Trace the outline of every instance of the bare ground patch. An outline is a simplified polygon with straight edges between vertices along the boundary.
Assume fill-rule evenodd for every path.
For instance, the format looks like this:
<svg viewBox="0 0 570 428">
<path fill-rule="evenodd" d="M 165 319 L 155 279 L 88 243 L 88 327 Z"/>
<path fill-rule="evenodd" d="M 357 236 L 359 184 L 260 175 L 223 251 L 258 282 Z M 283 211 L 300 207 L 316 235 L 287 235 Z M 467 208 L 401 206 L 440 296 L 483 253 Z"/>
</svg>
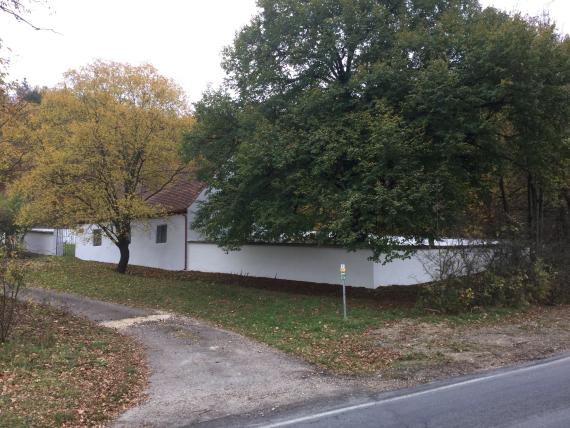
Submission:
<svg viewBox="0 0 570 428">
<path fill-rule="evenodd" d="M 491 321 L 482 319 L 465 324 L 448 321 L 430 322 L 423 320 L 407 319 L 386 323 L 383 327 L 370 332 L 370 338 L 377 347 L 399 354 L 397 358 L 382 374 L 387 378 L 397 379 L 411 383 L 416 383 L 524 362 L 540 358 L 570 349 L 570 306 L 558 306 L 556 307 L 534 307 L 525 312 L 507 316 Z"/>
</svg>

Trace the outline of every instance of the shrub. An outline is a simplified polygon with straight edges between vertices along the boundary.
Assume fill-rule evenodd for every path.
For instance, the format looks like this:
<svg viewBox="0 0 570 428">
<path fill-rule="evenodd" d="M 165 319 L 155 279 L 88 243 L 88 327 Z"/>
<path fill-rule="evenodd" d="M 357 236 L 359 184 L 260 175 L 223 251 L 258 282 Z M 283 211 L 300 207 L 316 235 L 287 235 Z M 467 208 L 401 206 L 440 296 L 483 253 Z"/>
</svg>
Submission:
<svg viewBox="0 0 570 428">
<path fill-rule="evenodd" d="M 17 299 L 20 289 L 23 283 L 23 272 L 14 252 L 7 252 L 1 249 L 0 254 L 0 342 L 5 342 L 9 336 L 16 319 Z"/>
<path fill-rule="evenodd" d="M 524 307 L 534 303 L 545 303 L 550 299 L 554 274 L 550 268 L 541 260 L 537 260 L 526 268 L 521 268 L 498 272 L 491 270 L 483 273 L 462 277 L 456 277 L 441 281 L 432 283 L 423 287 L 417 302 L 417 307 L 423 310 L 430 310 L 445 313 L 459 313 L 471 311 L 487 307 Z"/>
<path fill-rule="evenodd" d="M 453 279 L 429 284 L 423 287 L 418 299 L 417 304 L 418 308 L 425 310 L 429 310 L 444 313 L 461 313 L 472 309 L 473 291 L 470 287 L 465 287 L 461 280 Z"/>
<path fill-rule="evenodd" d="M 75 251 L 76 247 L 75 244 L 69 243 L 64 243 L 63 254 L 64 257 L 74 257 L 75 255 Z"/>
</svg>

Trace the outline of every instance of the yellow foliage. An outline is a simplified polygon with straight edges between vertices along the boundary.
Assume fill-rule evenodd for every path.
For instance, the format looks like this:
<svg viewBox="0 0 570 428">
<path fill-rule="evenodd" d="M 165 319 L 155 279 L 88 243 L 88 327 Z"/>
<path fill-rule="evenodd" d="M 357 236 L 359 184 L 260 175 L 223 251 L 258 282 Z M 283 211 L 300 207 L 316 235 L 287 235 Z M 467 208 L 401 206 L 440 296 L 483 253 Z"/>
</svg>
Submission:
<svg viewBox="0 0 570 428">
<path fill-rule="evenodd" d="M 11 85 L 2 83 L 0 76 L 0 191 L 6 182 L 12 179 L 23 172 L 27 167 L 32 151 L 30 145 L 34 139 L 31 136 L 32 131 L 31 120 L 37 109 L 37 105 L 10 95 L 9 92 L 13 89 Z"/>
<path fill-rule="evenodd" d="M 37 150 L 35 154 L 33 167 L 12 188 L 24 197 L 26 202 L 19 216 L 20 224 L 33 224 L 76 225 L 80 223 L 91 223 L 105 225 L 105 231 L 115 243 L 121 234 L 126 234 L 132 220 L 160 215 L 163 208 L 150 205 L 147 201 L 150 195 L 167 186 L 180 175 L 188 173 L 187 166 L 181 161 L 180 148 L 183 134 L 192 124 L 183 90 L 172 81 L 162 76 L 150 65 L 134 66 L 118 63 L 98 61 L 81 69 L 68 72 L 64 81 L 58 88 L 45 92 L 33 127 Z"/>
</svg>

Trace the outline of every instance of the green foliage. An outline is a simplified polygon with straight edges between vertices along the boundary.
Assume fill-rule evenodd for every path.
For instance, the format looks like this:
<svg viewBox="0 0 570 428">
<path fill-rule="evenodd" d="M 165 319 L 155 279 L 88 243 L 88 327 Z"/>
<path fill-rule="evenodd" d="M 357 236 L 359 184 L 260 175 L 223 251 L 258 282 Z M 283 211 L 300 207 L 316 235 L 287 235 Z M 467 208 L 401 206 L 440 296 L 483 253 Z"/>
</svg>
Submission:
<svg viewBox="0 0 570 428">
<path fill-rule="evenodd" d="M 381 254 L 394 255 L 398 242 L 389 237 L 402 236 L 411 239 L 431 239 L 468 230 L 480 235 L 486 224 L 473 224 L 473 211 L 486 218 L 500 180 L 519 183 L 530 192 L 528 211 L 532 214 L 560 190 L 567 167 L 570 70 L 570 42 L 561 38 L 550 24 L 508 15 L 491 8 L 482 10 L 477 1 L 447 0 L 412 2 L 395 2 L 323 0 L 311 2 L 281 0 L 259 2 L 260 12 L 236 37 L 234 44 L 225 50 L 223 65 L 228 77 L 226 86 L 206 94 L 196 107 L 197 124 L 186 138 L 185 151 L 212 190 L 194 224 L 210 239 L 231 250 L 251 241 L 302 241 L 340 245 L 348 249 L 371 248 L 376 258 Z M 505 226 L 511 226 L 517 219 L 509 212 L 509 223 L 484 233 L 495 233 Z M 540 223 L 531 214 L 527 230 Z"/>
<path fill-rule="evenodd" d="M 4 237 L 13 237 L 17 235 L 20 230 L 16 223 L 16 217 L 21 204 L 21 199 L 17 196 L 8 197 L 0 193 L 0 240 L 2 242 Z"/>
<path fill-rule="evenodd" d="M 31 87 L 25 78 L 21 83 L 17 84 L 15 90 L 17 98 L 23 101 L 28 103 L 39 104 L 41 103 L 42 95 L 41 90 L 37 87 Z"/>
<path fill-rule="evenodd" d="M 376 257 L 393 249 L 398 244 L 390 236 L 404 236 L 412 239 L 433 238 L 438 233 L 435 209 L 448 210 L 447 223 L 452 224 L 458 218 L 466 190 L 457 167 L 450 161 L 449 148 L 442 146 L 434 152 L 424 123 L 406 118 L 410 86 L 419 80 L 429 82 L 433 76 L 418 77 L 413 69 L 415 59 L 400 48 L 409 33 L 393 31 L 396 23 L 409 25 L 426 35 L 440 25 L 439 19 L 451 15 L 461 22 L 477 9 L 474 1 L 424 3 L 420 6 L 396 2 L 390 5 L 364 0 L 356 2 L 326 1 L 305 3 L 288 1 L 260 2 L 261 14 L 239 33 L 233 45 L 224 52 L 224 67 L 229 77 L 229 89 L 207 94 L 196 108 L 197 125 L 187 137 L 185 153 L 196 162 L 213 191 L 194 224 L 211 239 L 230 249 L 252 240 L 275 241 L 307 241 L 336 244 L 351 249 L 366 247 L 373 249 Z M 234 101 L 225 93 L 238 92 Z"/>
<path fill-rule="evenodd" d="M 75 255 L 75 251 L 76 247 L 75 244 L 68 243 L 64 243 L 63 256 L 66 257 L 74 257 Z"/>
<path fill-rule="evenodd" d="M 416 304 L 419 309 L 427 312 L 432 311 L 439 313 L 457 314 L 467 312 L 471 310 L 473 306 L 473 289 L 465 286 L 459 281 L 455 279 L 428 284 L 423 288 Z"/>
</svg>

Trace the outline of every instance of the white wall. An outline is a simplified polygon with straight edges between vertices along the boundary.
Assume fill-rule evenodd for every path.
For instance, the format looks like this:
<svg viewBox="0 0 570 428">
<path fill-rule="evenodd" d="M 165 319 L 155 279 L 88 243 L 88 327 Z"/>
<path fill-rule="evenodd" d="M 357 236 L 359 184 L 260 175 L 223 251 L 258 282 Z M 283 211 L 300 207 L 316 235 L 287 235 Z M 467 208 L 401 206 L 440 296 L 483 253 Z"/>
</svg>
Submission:
<svg viewBox="0 0 570 428">
<path fill-rule="evenodd" d="M 169 270 L 184 270 L 185 264 L 185 218 L 182 214 L 169 217 L 138 222 L 133 224 L 131 232 L 130 259 L 129 263 L 134 265 L 158 268 Z M 76 257 L 80 259 L 110 263 L 118 263 L 120 256 L 118 248 L 103 233 L 102 246 L 93 246 L 92 233 L 97 226 L 82 226 L 83 231 L 76 240 Z M 156 227 L 162 224 L 167 224 L 167 243 L 156 244 Z"/>
<path fill-rule="evenodd" d="M 380 286 L 399 285 L 411 285 L 433 281 L 436 274 L 434 265 L 432 261 L 431 252 L 437 253 L 437 250 L 421 249 L 409 258 L 405 259 L 396 259 L 384 264 L 380 263 L 374 263 L 374 280 L 375 288 Z"/>
<path fill-rule="evenodd" d="M 189 242 L 188 247 L 188 270 L 233 274 L 321 283 L 340 284 L 339 266 L 342 262 L 347 268 L 347 285 L 371 288 L 393 285 L 410 285 L 430 282 L 437 279 L 440 254 L 453 255 L 456 250 L 450 249 L 421 249 L 407 259 L 397 259 L 385 264 L 373 262 L 367 259 L 372 255 L 371 251 L 363 250 L 348 252 L 339 248 L 284 245 L 246 245 L 239 251 L 225 252 L 214 244 L 203 242 Z M 483 250 L 475 248 L 471 250 L 477 257 Z M 482 270 L 481 266 L 474 270 Z M 454 262 L 461 263 L 461 259 Z"/>
<path fill-rule="evenodd" d="M 160 219 L 153 219 L 133 225 L 130 252 L 130 264 L 172 270 L 183 270 L 185 266 L 185 248 L 187 252 L 187 269 L 193 271 L 233 274 L 321 283 L 340 284 L 339 266 L 344 263 L 347 267 L 347 285 L 373 288 L 389 285 L 408 285 L 429 282 L 437 279 L 438 272 L 437 257 L 440 251 L 454 251 L 445 249 L 421 249 L 408 259 L 392 261 L 384 265 L 370 261 L 371 251 L 365 250 L 349 252 L 340 248 L 296 245 L 246 245 L 239 251 L 225 252 L 214 244 L 205 241 L 204 237 L 190 227 L 186 232 L 185 218 L 182 214 Z M 83 236 L 79 235 L 76 241 L 76 258 L 111 263 L 117 263 L 119 259 L 119 250 L 103 233 L 102 246 L 94 247 L 91 239 L 93 227 L 85 226 Z M 156 225 L 168 224 L 168 239 L 166 244 L 156 244 Z M 204 190 L 194 203 L 187 211 L 188 225 L 191 225 L 200 202 L 207 198 Z"/>
<path fill-rule="evenodd" d="M 340 284 L 339 268 L 341 263 L 347 264 L 347 283 L 354 286 L 373 287 L 373 263 L 367 260 L 371 252 L 364 250 L 352 252 L 337 248 L 284 245 L 246 245 L 239 251 L 225 252 L 214 244 L 199 242 L 189 242 L 188 247 L 188 270 L 235 274 L 322 283 Z"/>
<path fill-rule="evenodd" d="M 23 244 L 26 251 L 37 254 L 48 255 L 56 255 L 56 236 L 53 230 L 48 230 L 36 231 L 32 229 L 24 235 Z"/>
<path fill-rule="evenodd" d="M 470 246 L 470 242 L 466 241 L 456 247 L 444 247 L 433 249 L 420 249 L 409 258 L 394 260 L 384 265 L 375 262 L 374 269 L 374 283 L 376 287 L 388 285 L 412 285 L 440 280 L 453 275 L 458 276 L 480 272 L 486 269 L 493 254 L 493 247 L 477 246 Z"/>
</svg>

